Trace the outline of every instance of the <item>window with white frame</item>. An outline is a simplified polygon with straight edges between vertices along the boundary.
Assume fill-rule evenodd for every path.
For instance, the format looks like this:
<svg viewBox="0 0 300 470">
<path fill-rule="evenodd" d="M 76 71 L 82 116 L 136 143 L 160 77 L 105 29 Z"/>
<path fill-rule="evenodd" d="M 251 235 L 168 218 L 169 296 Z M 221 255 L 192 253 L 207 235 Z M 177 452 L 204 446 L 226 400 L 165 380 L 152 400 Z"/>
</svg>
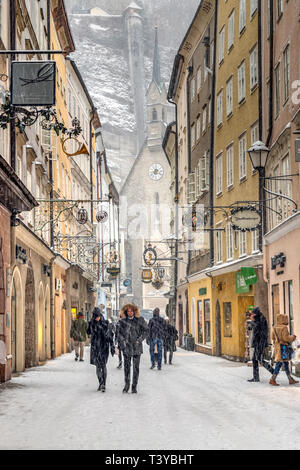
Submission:
<svg viewBox="0 0 300 470">
<path fill-rule="evenodd" d="M 245 66 L 245 61 L 243 61 L 239 67 L 238 70 L 238 100 L 240 104 L 245 98 L 246 96 L 246 85 Z"/>
<path fill-rule="evenodd" d="M 207 106 L 204 106 L 203 110 L 202 119 L 202 132 L 204 133 L 206 129 L 207 121 Z"/>
<path fill-rule="evenodd" d="M 196 199 L 196 177 L 195 173 L 191 173 L 188 175 L 187 182 L 187 202 L 188 204 L 192 204 L 195 203 Z"/>
<path fill-rule="evenodd" d="M 230 189 L 233 187 L 234 183 L 234 148 L 233 144 L 229 147 L 228 147 L 226 156 L 227 170 L 227 188 Z"/>
<path fill-rule="evenodd" d="M 197 119 L 196 132 L 196 136 L 197 142 L 200 138 L 201 134 L 201 115 L 199 115 Z"/>
<path fill-rule="evenodd" d="M 257 85 L 258 81 L 258 65 L 257 46 L 255 46 L 255 47 L 250 54 L 250 86 L 251 90 Z"/>
<path fill-rule="evenodd" d="M 285 103 L 287 101 L 289 97 L 290 81 L 290 48 L 288 45 L 285 50 L 283 55 L 284 57 L 284 99 Z"/>
<path fill-rule="evenodd" d="M 222 124 L 223 120 L 223 91 L 222 91 L 218 94 L 217 101 L 217 125 L 219 126 Z"/>
<path fill-rule="evenodd" d="M 276 68 L 275 71 L 275 115 L 277 118 L 280 112 L 280 88 L 281 84 L 280 69 L 280 63 L 279 63 Z"/>
<path fill-rule="evenodd" d="M 201 88 L 202 80 L 202 75 L 201 66 L 199 66 L 197 73 L 197 92 L 198 94 Z"/>
<path fill-rule="evenodd" d="M 219 65 L 224 59 L 225 41 L 225 25 L 219 33 Z"/>
<path fill-rule="evenodd" d="M 258 6 L 258 0 L 251 0 L 250 5 L 250 12 L 251 18 L 257 10 Z"/>
<path fill-rule="evenodd" d="M 208 75 L 208 71 L 207 67 L 206 58 L 204 58 L 203 68 L 204 70 L 204 83 L 206 80 Z"/>
<path fill-rule="evenodd" d="M 280 18 L 283 13 L 283 7 L 284 9 L 283 0 L 277 0 L 277 17 Z"/>
<path fill-rule="evenodd" d="M 202 192 L 206 190 L 208 186 L 207 169 L 207 161 L 208 157 L 207 152 L 205 152 L 201 159 L 200 174 L 200 188 Z"/>
<path fill-rule="evenodd" d="M 195 124 L 194 123 L 191 127 L 191 146 L 194 147 L 196 142 Z"/>
<path fill-rule="evenodd" d="M 251 146 L 258 141 L 259 141 L 259 127 L 258 123 L 255 123 L 251 128 Z"/>
<path fill-rule="evenodd" d="M 239 231 L 239 256 L 241 257 L 247 255 L 247 236 L 246 232 Z"/>
<path fill-rule="evenodd" d="M 226 110 L 227 116 L 230 116 L 232 114 L 233 110 L 233 77 L 231 77 L 227 83 L 226 88 Z"/>
<path fill-rule="evenodd" d="M 231 223 L 227 223 L 226 230 L 226 245 L 227 257 L 227 261 L 232 260 L 233 258 L 234 253 L 233 252 L 233 234 L 232 225 Z"/>
<path fill-rule="evenodd" d="M 221 263 L 223 259 L 223 255 L 222 238 L 222 233 L 224 233 L 220 230 L 216 231 L 216 263 Z M 216 228 L 221 228 L 220 225 L 222 224 L 217 224 Z"/>
<path fill-rule="evenodd" d="M 256 231 L 252 231 L 252 253 L 255 253 L 259 251 L 259 230 L 254 230 Z"/>
<path fill-rule="evenodd" d="M 208 126 L 212 125 L 211 124 L 211 98 L 209 98 L 208 105 Z"/>
<path fill-rule="evenodd" d="M 210 44 L 210 67 L 212 68 L 214 64 L 214 42 L 213 40 Z"/>
<path fill-rule="evenodd" d="M 190 88 L 191 86 L 191 101 L 194 101 L 195 100 L 196 92 L 195 79 L 194 77 L 191 81 Z"/>
<path fill-rule="evenodd" d="M 242 180 L 246 178 L 247 176 L 247 143 L 246 134 L 244 134 L 239 140 L 239 179 Z"/>
<path fill-rule="evenodd" d="M 245 29 L 246 25 L 246 0 L 240 0 L 240 4 L 239 19 L 239 31 L 240 33 Z"/>
<path fill-rule="evenodd" d="M 216 159 L 216 194 L 218 195 L 222 194 L 223 186 L 223 157 L 221 153 Z"/>
<path fill-rule="evenodd" d="M 235 17 L 235 12 L 234 9 L 229 17 L 228 24 L 228 52 L 234 44 L 234 35 Z"/>
</svg>

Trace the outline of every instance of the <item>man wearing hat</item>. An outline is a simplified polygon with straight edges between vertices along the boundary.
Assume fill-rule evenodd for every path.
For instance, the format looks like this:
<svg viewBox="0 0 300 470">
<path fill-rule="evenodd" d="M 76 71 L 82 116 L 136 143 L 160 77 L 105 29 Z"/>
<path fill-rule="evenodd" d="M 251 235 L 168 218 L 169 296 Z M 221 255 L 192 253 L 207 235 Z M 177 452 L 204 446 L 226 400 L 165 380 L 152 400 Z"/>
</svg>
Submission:
<svg viewBox="0 0 300 470">
<path fill-rule="evenodd" d="M 78 361 L 79 356 L 80 358 L 80 362 L 83 362 L 84 348 L 85 343 L 87 338 L 87 334 L 86 331 L 88 326 L 86 321 L 84 319 L 82 312 L 77 313 L 77 319 L 73 321 L 72 320 L 72 324 L 70 332 L 70 336 L 73 340 L 74 341 L 75 353 L 75 361 Z M 79 350 L 80 352 L 80 357 L 79 354 Z"/>
</svg>

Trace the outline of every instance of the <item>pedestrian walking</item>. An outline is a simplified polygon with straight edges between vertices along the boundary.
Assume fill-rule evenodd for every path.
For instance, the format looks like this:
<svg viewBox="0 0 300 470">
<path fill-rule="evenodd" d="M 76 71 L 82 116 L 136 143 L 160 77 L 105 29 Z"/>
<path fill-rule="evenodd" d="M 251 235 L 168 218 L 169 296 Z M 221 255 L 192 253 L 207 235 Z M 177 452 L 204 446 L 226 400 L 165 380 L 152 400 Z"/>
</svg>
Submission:
<svg viewBox="0 0 300 470">
<path fill-rule="evenodd" d="M 296 340 L 296 335 L 289 335 L 288 324 L 288 315 L 279 314 L 277 317 L 276 325 L 273 329 L 272 334 L 272 341 L 274 342 L 274 346 L 275 360 L 276 364 L 274 372 L 269 383 L 274 386 L 280 386 L 276 383 L 276 379 L 283 365 L 289 382 L 291 386 L 300 382 L 293 379 L 289 368 L 290 361 L 293 353 L 293 349 L 291 343 Z"/>
<path fill-rule="evenodd" d="M 120 319 L 119 324 L 118 337 L 120 345 L 124 358 L 124 371 L 125 385 L 122 393 L 128 393 L 130 387 L 131 365 L 131 361 L 133 364 L 132 393 L 137 393 L 137 387 L 139 376 L 140 357 L 143 352 L 143 348 L 142 344 L 148 333 L 148 326 L 144 318 L 140 316 L 140 312 L 137 306 L 131 304 L 127 304 L 122 309 L 122 313 L 125 317 Z"/>
<path fill-rule="evenodd" d="M 150 319 L 149 324 L 149 335 L 147 341 L 150 347 L 151 370 L 155 368 L 156 359 L 155 354 L 157 354 L 157 358 L 158 370 L 161 370 L 162 362 L 163 343 L 165 334 L 165 326 L 166 324 L 164 319 L 160 315 L 160 311 L 158 307 L 153 310 L 153 318 Z"/>
<path fill-rule="evenodd" d="M 174 326 L 169 323 L 169 319 L 167 316 L 165 319 L 166 325 L 165 324 L 164 345 L 164 362 L 166 365 L 167 361 L 167 354 L 169 351 L 169 362 L 170 366 L 172 364 L 173 354 L 176 350 L 176 340 L 178 340 L 178 332 Z"/>
<path fill-rule="evenodd" d="M 119 320 L 116 325 L 115 334 L 115 338 L 114 336 L 115 342 L 115 346 L 117 347 L 118 351 L 119 364 L 118 364 L 117 368 L 120 369 L 122 368 L 123 359 L 122 356 L 123 352 L 122 351 L 122 347 L 121 342 L 119 336 L 120 320 L 123 318 L 125 318 L 125 314 L 121 310 Z"/>
<path fill-rule="evenodd" d="M 84 352 L 84 348 L 87 337 L 87 323 L 84 319 L 82 312 L 78 312 L 76 320 L 72 321 L 70 333 L 70 337 L 73 339 L 75 351 L 75 361 L 83 362 Z"/>
<path fill-rule="evenodd" d="M 251 322 L 249 327 L 252 328 L 252 335 L 251 344 L 252 352 L 253 374 L 253 378 L 247 381 L 250 382 L 260 382 L 259 373 L 259 363 L 264 367 L 272 374 L 274 373 L 274 370 L 268 362 L 263 359 L 264 351 L 268 344 L 268 324 L 266 319 L 258 307 L 256 307 L 253 311 L 250 318 Z"/>
<path fill-rule="evenodd" d="M 96 307 L 93 311 L 92 319 L 89 324 L 87 332 L 91 337 L 90 362 L 91 364 L 96 366 L 96 371 L 99 383 L 98 391 L 105 392 L 106 390 L 107 369 L 106 365 L 109 357 L 109 348 L 113 357 L 114 351 L 113 333 L 112 330 L 109 326 L 109 322 L 104 317 L 99 308 Z"/>
</svg>

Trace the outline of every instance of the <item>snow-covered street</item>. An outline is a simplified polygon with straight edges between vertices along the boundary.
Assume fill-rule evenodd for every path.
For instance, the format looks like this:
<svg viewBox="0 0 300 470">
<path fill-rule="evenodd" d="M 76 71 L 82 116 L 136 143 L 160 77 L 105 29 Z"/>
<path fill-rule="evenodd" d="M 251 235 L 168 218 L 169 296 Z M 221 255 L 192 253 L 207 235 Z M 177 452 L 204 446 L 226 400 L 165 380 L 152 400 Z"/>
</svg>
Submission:
<svg viewBox="0 0 300 470">
<path fill-rule="evenodd" d="M 8 383 L 0 386 L 0 426 L 1 432 L 0 449 L 118 449 L 126 450 L 149 449 L 185 450 L 206 449 L 300 449 L 300 386 L 287 386 L 286 376 L 281 372 L 278 381 L 282 387 L 272 388 L 268 383 L 268 375 L 265 370 L 261 370 L 261 383 L 249 384 L 246 379 L 251 377 L 251 369 L 244 365 L 181 350 L 175 354 L 175 366 L 163 366 L 163 371 L 149 370 L 148 350 L 146 346 L 142 361 L 138 394 L 122 395 L 123 371 L 117 369 L 117 358 L 109 358 L 107 389 L 105 394 L 98 392 L 95 368 L 89 364 L 89 347 L 85 351 L 85 363 L 75 363 L 73 354 L 65 355 L 40 367 L 28 370 Z"/>
</svg>

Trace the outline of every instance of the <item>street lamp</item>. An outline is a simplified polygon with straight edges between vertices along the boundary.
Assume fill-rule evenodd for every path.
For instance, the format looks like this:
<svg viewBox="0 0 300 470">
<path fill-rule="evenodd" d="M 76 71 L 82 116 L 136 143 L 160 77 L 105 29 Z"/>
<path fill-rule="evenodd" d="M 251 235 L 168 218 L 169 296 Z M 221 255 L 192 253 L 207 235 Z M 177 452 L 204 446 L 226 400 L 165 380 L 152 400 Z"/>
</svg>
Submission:
<svg viewBox="0 0 300 470">
<path fill-rule="evenodd" d="M 263 237 L 265 233 L 266 221 L 266 215 L 265 198 L 264 189 L 265 173 L 265 169 L 268 157 L 270 151 L 268 147 L 261 141 L 257 141 L 248 149 L 248 153 L 254 170 L 257 170 L 259 174 L 259 203 L 262 220 L 261 229 L 259 235 L 259 245 L 260 251 L 262 251 L 263 245 Z"/>
</svg>

